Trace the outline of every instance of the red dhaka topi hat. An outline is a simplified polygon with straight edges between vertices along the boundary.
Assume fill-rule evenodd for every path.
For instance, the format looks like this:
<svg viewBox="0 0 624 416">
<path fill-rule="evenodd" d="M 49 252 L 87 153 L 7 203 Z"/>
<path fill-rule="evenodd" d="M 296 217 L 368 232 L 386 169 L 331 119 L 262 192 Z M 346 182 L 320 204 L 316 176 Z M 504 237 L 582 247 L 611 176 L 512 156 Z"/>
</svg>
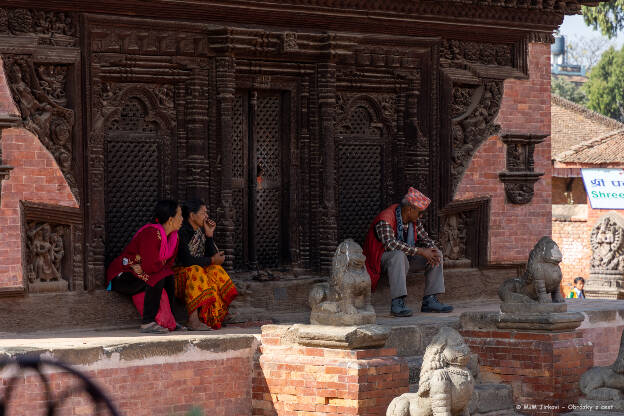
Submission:
<svg viewBox="0 0 624 416">
<path fill-rule="evenodd" d="M 407 202 L 415 208 L 420 209 L 418 210 L 424 211 L 429 205 L 431 201 L 429 198 L 411 186 L 404 198 Z"/>
</svg>

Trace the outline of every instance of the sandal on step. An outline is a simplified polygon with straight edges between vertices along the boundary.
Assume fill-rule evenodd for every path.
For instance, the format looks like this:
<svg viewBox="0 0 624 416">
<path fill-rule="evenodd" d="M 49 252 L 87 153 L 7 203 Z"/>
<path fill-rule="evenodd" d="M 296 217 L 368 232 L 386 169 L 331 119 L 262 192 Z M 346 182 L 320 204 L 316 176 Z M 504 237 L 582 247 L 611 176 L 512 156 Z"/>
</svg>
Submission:
<svg viewBox="0 0 624 416">
<path fill-rule="evenodd" d="M 169 329 L 163 327 L 159 325 L 155 322 L 151 322 L 151 323 L 141 325 L 140 330 L 140 332 L 145 333 L 164 334 L 169 332 Z"/>
</svg>

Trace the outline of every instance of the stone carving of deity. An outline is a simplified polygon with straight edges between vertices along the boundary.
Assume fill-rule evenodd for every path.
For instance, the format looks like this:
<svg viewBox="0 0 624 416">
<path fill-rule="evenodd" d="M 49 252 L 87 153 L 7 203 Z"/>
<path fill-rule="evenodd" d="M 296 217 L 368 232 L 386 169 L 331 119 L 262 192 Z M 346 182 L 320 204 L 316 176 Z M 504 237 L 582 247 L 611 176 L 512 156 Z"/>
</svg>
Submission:
<svg viewBox="0 0 624 416">
<path fill-rule="evenodd" d="M 457 215 L 450 215 L 446 220 L 444 224 L 440 238 L 440 241 L 445 259 L 454 260 L 465 258 L 465 229 Z"/>
<path fill-rule="evenodd" d="M 592 251 L 591 266 L 592 270 L 617 270 L 624 271 L 624 220 L 615 216 L 617 214 L 610 214 L 602 219 L 593 229 L 591 235 L 591 243 Z"/>
<path fill-rule="evenodd" d="M 61 262 L 64 255 L 64 251 L 62 237 L 59 232 L 53 233 L 50 224 L 44 224 L 35 226 L 29 233 L 30 247 L 30 255 L 32 263 L 32 268 L 33 276 L 30 278 L 40 282 L 56 281 L 61 279 Z"/>
</svg>

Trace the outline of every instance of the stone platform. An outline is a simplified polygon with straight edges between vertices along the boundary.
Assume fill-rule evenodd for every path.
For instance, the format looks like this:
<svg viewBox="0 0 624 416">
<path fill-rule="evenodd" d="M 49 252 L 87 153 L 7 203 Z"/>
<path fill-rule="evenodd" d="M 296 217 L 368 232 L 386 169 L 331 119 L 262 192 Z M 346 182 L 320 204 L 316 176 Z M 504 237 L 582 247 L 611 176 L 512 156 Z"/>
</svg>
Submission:
<svg viewBox="0 0 624 416">
<path fill-rule="evenodd" d="M 97 290 L 90 292 L 71 292 L 52 294 L 24 294 L 17 292 L 10 296 L 0 294 L 0 332 L 26 332 L 40 330 L 91 329 L 98 328 L 133 327 L 140 323 L 136 311 L 129 298 L 116 293 L 103 290 Z M 233 279 L 240 293 L 234 304 L 234 320 L 239 322 L 252 321 L 271 321 L 278 315 L 301 314 L 309 313 L 308 296 L 311 288 L 317 283 L 326 281 L 326 277 L 304 273 L 274 271 L 281 280 L 262 282 L 254 281 L 249 273 L 234 274 Z M 474 300 L 475 294 L 481 298 L 495 298 L 497 288 L 506 278 L 518 276 L 519 271 L 517 266 L 512 265 L 480 270 L 476 269 L 445 269 L 445 278 L 447 295 L 445 299 L 453 301 Z M 408 289 L 410 300 L 416 302 L 423 290 L 424 276 L 421 272 L 410 275 L 408 279 Z M 389 290 L 387 279 L 382 279 L 373 296 L 373 303 L 383 311 L 389 303 Z"/>
<path fill-rule="evenodd" d="M 137 332 L 137 325 L 127 329 L 75 330 L 38 331 L 18 334 L 6 331 L 0 334 L 0 357 L 28 354 L 43 354 L 75 365 L 97 381 L 128 415 L 182 415 L 193 406 L 215 409 L 214 414 L 230 415 L 251 414 L 253 366 L 259 355 L 261 326 L 239 327 L 228 326 L 218 331 L 201 333 L 192 332 L 145 336 Z M 386 305 L 377 305 L 378 323 L 392 331 L 385 347 L 396 349 L 396 356 L 401 357 L 409 364 L 410 388 L 416 387 L 423 354 L 426 347 L 442 325 L 460 329 L 460 315 L 465 312 L 493 312 L 499 309 L 499 302 L 493 299 L 478 299 L 471 301 L 453 301 L 456 310 L 449 314 L 424 314 L 417 312 L 411 318 L 392 318 Z M 568 311 L 583 313 L 585 319 L 577 331 L 583 339 L 591 342 L 593 353 L 593 366 L 609 365 L 615 360 L 624 323 L 624 301 L 588 300 L 568 300 Z M 479 396 L 471 414 L 482 415 L 512 415 L 514 402 L 509 384 L 505 384 L 504 380 L 492 380 L 479 373 L 476 378 L 480 385 L 477 390 Z M 276 312 L 271 319 L 277 323 L 307 323 L 309 312 Z M 143 409 L 135 408 L 135 401 L 128 399 L 128 395 L 135 397 L 140 402 L 161 389 L 170 389 L 150 407 Z M 409 298 L 409 306 L 418 311 L 420 305 L 416 296 Z M 145 387 L 139 390 L 137 383 Z"/>
</svg>

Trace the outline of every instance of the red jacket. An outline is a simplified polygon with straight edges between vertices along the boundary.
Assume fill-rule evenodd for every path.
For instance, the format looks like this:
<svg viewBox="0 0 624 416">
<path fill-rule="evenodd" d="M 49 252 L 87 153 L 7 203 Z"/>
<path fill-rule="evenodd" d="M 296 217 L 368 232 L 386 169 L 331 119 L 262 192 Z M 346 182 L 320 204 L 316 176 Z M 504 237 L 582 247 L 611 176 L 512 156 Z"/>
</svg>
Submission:
<svg viewBox="0 0 624 416">
<path fill-rule="evenodd" d="M 176 246 L 173 255 L 165 261 L 159 260 L 160 256 L 161 238 L 166 238 L 166 236 L 161 237 L 160 233 L 156 228 L 150 227 L 145 229 L 135 236 L 120 255 L 109 266 L 107 272 L 107 281 L 109 282 L 115 277 L 124 272 L 130 272 L 140 279 L 144 280 L 148 285 L 153 286 L 161 280 L 166 277 L 174 274 L 172 270 L 177 254 L 178 247 Z M 131 266 L 135 264 L 140 264 L 143 274 L 138 274 Z M 128 265 L 123 265 L 123 258 L 129 259 Z"/>
<path fill-rule="evenodd" d="M 384 221 L 391 225 L 396 235 L 397 231 L 396 210 L 398 204 L 394 204 L 381 212 L 373 221 L 370 227 L 365 240 L 363 249 L 363 253 L 366 257 L 366 265 L 371 281 L 371 289 L 375 290 L 378 281 L 381 273 L 381 257 L 386 249 L 378 238 L 375 227 L 379 221 Z"/>
</svg>

